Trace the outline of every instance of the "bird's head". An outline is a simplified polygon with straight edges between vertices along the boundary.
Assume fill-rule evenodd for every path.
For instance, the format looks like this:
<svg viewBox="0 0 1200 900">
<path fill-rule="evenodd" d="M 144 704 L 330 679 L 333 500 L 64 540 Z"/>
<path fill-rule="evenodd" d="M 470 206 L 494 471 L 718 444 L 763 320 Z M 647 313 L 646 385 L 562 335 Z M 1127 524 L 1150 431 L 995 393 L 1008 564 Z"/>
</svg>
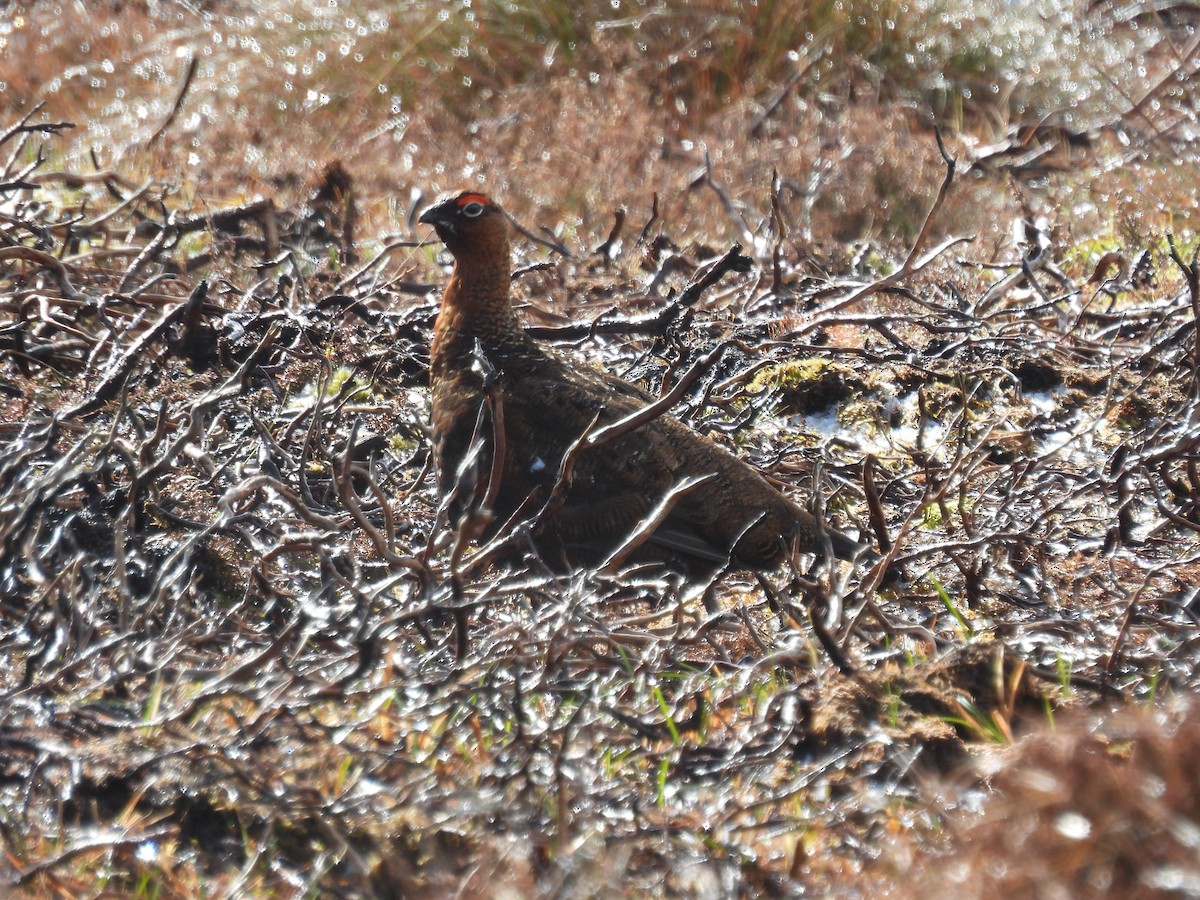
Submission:
<svg viewBox="0 0 1200 900">
<path fill-rule="evenodd" d="M 484 250 L 500 245 L 506 247 L 508 228 L 507 216 L 499 205 L 482 193 L 467 191 L 443 201 L 425 211 L 419 218 L 420 223 L 432 225 L 440 238 L 457 259 L 464 252 Z"/>
</svg>

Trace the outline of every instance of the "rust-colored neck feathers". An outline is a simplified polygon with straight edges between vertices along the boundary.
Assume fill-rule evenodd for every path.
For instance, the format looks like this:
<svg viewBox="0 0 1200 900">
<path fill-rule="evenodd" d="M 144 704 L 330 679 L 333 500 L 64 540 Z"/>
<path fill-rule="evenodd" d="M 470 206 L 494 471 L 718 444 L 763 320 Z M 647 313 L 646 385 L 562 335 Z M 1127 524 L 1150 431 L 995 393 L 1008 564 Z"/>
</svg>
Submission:
<svg viewBox="0 0 1200 900">
<path fill-rule="evenodd" d="M 511 305 L 509 227 L 507 218 L 499 206 L 481 194 L 464 193 L 428 210 L 419 221 L 433 225 L 455 259 L 454 271 L 446 288 L 435 325 L 432 358 L 435 378 L 442 366 L 462 365 L 461 359 L 472 352 L 477 339 L 486 350 L 501 351 L 526 346 L 527 339 Z"/>
</svg>

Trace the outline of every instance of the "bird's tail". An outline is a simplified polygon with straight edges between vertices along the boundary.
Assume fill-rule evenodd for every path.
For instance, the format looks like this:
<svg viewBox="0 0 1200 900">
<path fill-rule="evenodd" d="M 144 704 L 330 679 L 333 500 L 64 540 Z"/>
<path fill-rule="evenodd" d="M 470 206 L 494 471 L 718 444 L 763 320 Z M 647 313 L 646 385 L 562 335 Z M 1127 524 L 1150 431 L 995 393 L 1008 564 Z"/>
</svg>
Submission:
<svg viewBox="0 0 1200 900">
<path fill-rule="evenodd" d="M 867 545 L 854 540 L 846 535 L 832 529 L 827 529 L 826 533 L 829 538 L 835 556 L 839 559 L 847 561 L 858 561 L 865 564 L 871 564 L 880 558 L 878 554 Z"/>
</svg>

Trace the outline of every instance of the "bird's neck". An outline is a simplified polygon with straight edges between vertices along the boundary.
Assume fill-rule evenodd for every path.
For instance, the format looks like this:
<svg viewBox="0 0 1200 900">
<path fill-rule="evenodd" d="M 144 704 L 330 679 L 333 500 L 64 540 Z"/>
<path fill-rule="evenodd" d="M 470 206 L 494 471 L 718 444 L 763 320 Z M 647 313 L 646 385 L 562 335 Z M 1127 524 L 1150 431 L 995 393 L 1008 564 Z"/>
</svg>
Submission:
<svg viewBox="0 0 1200 900">
<path fill-rule="evenodd" d="M 528 341 L 512 306 L 509 293 L 510 279 L 507 253 L 488 254 L 495 259 L 459 260 L 447 285 L 436 320 L 432 354 L 434 365 L 456 365 L 454 360 L 472 353 L 477 340 L 485 351 L 504 352 L 524 347 Z"/>
</svg>

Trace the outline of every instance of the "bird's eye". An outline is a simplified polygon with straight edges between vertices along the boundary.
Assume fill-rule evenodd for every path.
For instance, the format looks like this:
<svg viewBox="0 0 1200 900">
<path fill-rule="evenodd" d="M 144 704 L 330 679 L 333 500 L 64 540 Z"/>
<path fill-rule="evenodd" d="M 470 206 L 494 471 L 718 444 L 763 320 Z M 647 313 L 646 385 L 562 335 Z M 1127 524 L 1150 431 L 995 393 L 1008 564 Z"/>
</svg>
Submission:
<svg viewBox="0 0 1200 900">
<path fill-rule="evenodd" d="M 484 205 L 476 201 L 472 201 L 461 207 L 461 213 L 470 218 L 475 218 L 481 215 L 484 211 Z"/>
</svg>

